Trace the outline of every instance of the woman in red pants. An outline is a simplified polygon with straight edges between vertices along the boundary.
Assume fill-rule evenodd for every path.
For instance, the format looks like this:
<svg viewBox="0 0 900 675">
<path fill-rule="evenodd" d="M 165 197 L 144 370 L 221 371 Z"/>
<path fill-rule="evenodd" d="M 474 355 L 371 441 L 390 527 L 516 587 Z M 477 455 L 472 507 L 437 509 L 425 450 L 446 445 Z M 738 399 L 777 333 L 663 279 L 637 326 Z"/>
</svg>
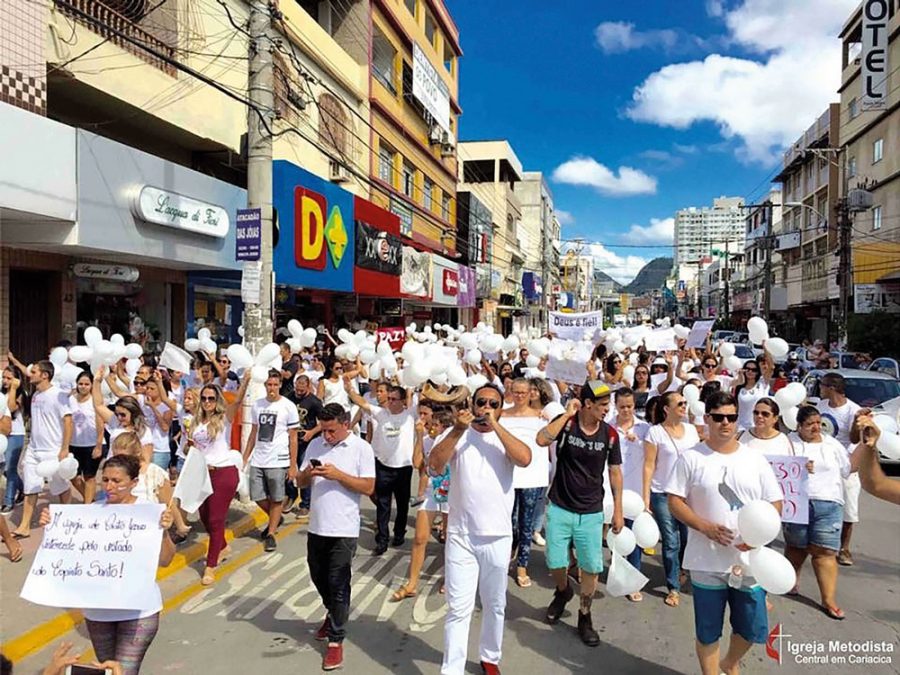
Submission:
<svg viewBox="0 0 900 675">
<path fill-rule="evenodd" d="M 213 491 L 200 507 L 199 514 L 202 522 L 209 535 L 209 541 L 206 565 L 201 582 L 205 586 L 215 582 L 215 569 L 219 562 L 227 558 L 231 552 L 225 538 L 225 526 L 230 503 L 237 489 L 239 478 L 237 463 L 241 457 L 230 450 L 231 422 L 239 411 L 250 380 L 250 373 L 248 368 L 233 404 L 227 405 L 219 385 L 205 385 L 200 391 L 199 413 L 194 417 L 189 440 L 189 450 L 195 449 L 203 453 L 207 463 Z"/>
</svg>

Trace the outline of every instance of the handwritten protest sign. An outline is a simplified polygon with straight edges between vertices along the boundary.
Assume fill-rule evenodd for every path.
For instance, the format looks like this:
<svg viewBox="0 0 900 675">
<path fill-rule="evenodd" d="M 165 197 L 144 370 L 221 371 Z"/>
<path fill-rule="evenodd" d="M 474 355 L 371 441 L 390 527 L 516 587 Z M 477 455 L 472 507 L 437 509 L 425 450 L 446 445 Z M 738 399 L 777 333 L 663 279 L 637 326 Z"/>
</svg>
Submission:
<svg viewBox="0 0 900 675">
<path fill-rule="evenodd" d="M 782 510 L 782 521 L 786 523 L 803 524 L 808 524 L 809 511 L 808 484 L 808 474 L 806 466 L 807 458 L 799 456 L 784 456 L 768 455 L 766 457 L 773 469 L 784 494 L 784 500 Z"/>
<path fill-rule="evenodd" d="M 602 312 L 596 310 L 595 312 L 577 313 L 549 312 L 549 332 L 556 337 L 563 339 L 580 340 L 587 333 L 593 334 L 602 327 Z"/>
<path fill-rule="evenodd" d="M 645 335 L 644 340 L 647 350 L 661 353 L 667 351 L 673 351 L 677 350 L 676 336 L 673 328 L 661 328 L 650 331 Z"/>
<path fill-rule="evenodd" d="M 586 363 L 575 360 L 557 358 L 551 355 L 548 359 L 545 371 L 548 380 L 556 380 L 572 384 L 583 384 L 588 376 Z"/>
<path fill-rule="evenodd" d="M 707 337 L 711 331 L 716 320 L 708 320 L 706 321 L 696 321 L 693 325 L 687 339 L 686 348 L 704 348 L 705 346 Z"/>
<path fill-rule="evenodd" d="M 54 607 L 103 609 L 148 610 L 160 606 L 160 594 L 155 580 L 162 536 L 159 520 L 165 507 L 160 504 L 94 505 L 50 505 L 51 522 L 45 527 L 43 539 L 21 592 L 21 597 L 31 602 Z"/>
</svg>

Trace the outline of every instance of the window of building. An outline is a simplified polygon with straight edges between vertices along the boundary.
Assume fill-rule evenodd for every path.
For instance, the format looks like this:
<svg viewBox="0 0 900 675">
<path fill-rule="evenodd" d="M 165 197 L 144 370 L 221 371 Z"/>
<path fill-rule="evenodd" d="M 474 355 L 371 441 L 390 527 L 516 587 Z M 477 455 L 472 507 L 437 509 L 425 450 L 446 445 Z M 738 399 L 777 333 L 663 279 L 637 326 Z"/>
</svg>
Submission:
<svg viewBox="0 0 900 675">
<path fill-rule="evenodd" d="M 406 196 L 413 198 L 414 192 L 415 168 L 405 160 L 402 167 L 402 182 L 401 189 Z"/>
<path fill-rule="evenodd" d="M 393 186 L 394 184 L 393 178 L 394 172 L 394 159 L 396 155 L 396 151 L 382 141 L 379 147 L 379 162 L 378 166 L 379 178 L 383 181 Z"/>
<path fill-rule="evenodd" d="M 433 207 L 433 201 L 434 183 L 428 177 L 424 177 L 423 182 L 423 206 L 430 211 Z"/>
<path fill-rule="evenodd" d="M 425 32 L 428 42 L 434 46 L 436 43 L 437 27 L 434 19 L 430 13 L 426 13 L 425 20 Z"/>
<path fill-rule="evenodd" d="M 881 229 L 882 225 L 882 207 L 881 205 L 873 207 L 872 212 L 873 222 L 872 220 L 872 230 L 877 230 Z"/>
<path fill-rule="evenodd" d="M 417 0 L 404 0 L 406 8 L 412 15 L 414 18 L 416 15 L 416 10 Z"/>
<path fill-rule="evenodd" d="M 857 173 L 857 163 L 855 157 L 851 157 L 848 161 L 848 165 L 847 172 L 848 178 L 856 177 Z"/>
<path fill-rule="evenodd" d="M 443 192 L 441 200 L 441 214 L 444 220 L 449 221 L 450 219 L 451 199 L 449 194 Z"/>
<path fill-rule="evenodd" d="M 854 97 L 849 100 L 848 107 L 849 119 L 854 119 L 858 114 L 858 102 L 856 97 Z"/>
<path fill-rule="evenodd" d="M 879 138 L 873 142 L 873 164 L 878 162 L 883 159 L 883 139 Z"/>
<path fill-rule="evenodd" d="M 350 122 L 349 115 L 341 101 L 330 93 L 325 92 L 319 98 L 319 115 L 318 136 L 320 142 L 337 151 L 342 157 L 346 157 L 349 151 L 350 129 Z"/>
<path fill-rule="evenodd" d="M 448 73 L 453 74 L 455 63 L 455 55 L 447 40 L 445 40 L 443 52 L 443 58 L 444 66 Z"/>
<path fill-rule="evenodd" d="M 397 51 L 388 39 L 379 29 L 375 26 L 372 41 L 372 70 L 374 77 L 386 87 L 393 94 L 397 94 L 396 75 L 396 63 Z"/>
</svg>

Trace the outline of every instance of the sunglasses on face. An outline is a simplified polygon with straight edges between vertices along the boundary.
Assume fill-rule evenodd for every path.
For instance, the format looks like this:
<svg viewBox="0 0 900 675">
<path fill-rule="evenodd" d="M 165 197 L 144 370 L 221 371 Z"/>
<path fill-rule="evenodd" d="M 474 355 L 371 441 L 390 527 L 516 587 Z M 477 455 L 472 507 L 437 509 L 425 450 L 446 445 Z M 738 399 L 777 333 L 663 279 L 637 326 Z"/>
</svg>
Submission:
<svg viewBox="0 0 900 675">
<path fill-rule="evenodd" d="M 200 399 L 203 402 L 214 402 L 216 401 L 216 397 L 214 396 L 201 396 Z"/>
<path fill-rule="evenodd" d="M 122 412 L 116 412 L 115 415 L 117 419 L 123 419 L 128 417 L 128 413 Z"/>
<path fill-rule="evenodd" d="M 711 369 L 709 368 L 714 368 L 718 365 L 715 363 L 707 363 L 703 364 L 704 368 Z"/>
<path fill-rule="evenodd" d="M 146 386 L 147 382 L 146 380 L 136 380 L 138 379 L 134 380 L 134 385 L 137 386 Z"/>
<path fill-rule="evenodd" d="M 495 399 L 488 399 L 480 398 L 475 401 L 476 407 L 483 407 L 488 406 L 494 409 L 499 409 L 501 402 Z"/>
<path fill-rule="evenodd" d="M 738 414 L 710 413 L 709 415 L 712 420 L 717 423 L 724 423 L 726 420 L 730 423 L 735 423 L 738 418 Z"/>
<path fill-rule="evenodd" d="M 744 369 L 745 371 L 749 372 L 753 372 L 755 373 L 760 371 L 755 367 L 749 367 L 745 366 Z"/>
<path fill-rule="evenodd" d="M 683 407 L 687 406 L 687 401 L 682 400 L 682 401 L 677 402 L 675 405 L 678 407 Z"/>
<path fill-rule="evenodd" d="M 769 411 L 761 410 L 754 410 L 753 413 L 754 416 L 760 416 L 766 418 L 773 416 L 771 415 L 773 414 Z"/>
</svg>

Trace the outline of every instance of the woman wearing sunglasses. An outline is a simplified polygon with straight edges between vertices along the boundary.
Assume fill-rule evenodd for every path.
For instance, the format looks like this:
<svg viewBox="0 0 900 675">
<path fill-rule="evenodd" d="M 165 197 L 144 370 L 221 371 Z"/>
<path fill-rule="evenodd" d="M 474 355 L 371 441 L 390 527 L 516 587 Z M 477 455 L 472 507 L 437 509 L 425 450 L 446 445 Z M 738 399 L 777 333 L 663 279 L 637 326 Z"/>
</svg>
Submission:
<svg viewBox="0 0 900 675">
<path fill-rule="evenodd" d="M 650 371 L 646 364 L 639 364 L 634 371 L 634 380 L 632 389 L 634 393 L 635 409 L 635 415 L 641 419 L 645 419 L 645 411 L 650 392 Z"/>
<path fill-rule="evenodd" d="M 735 381 L 734 394 L 738 402 L 738 412 L 739 416 L 738 423 L 739 430 L 744 431 L 754 427 L 753 411 L 756 402 L 762 398 L 769 396 L 770 391 L 769 378 L 766 374 L 771 375 L 773 365 L 767 357 L 761 356 L 745 362 Z"/>
<path fill-rule="evenodd" d="M 794 455 L 794 448 L 788 436 L 779 430 L 780 414 L 780 408 L 774 400 L 766 396 L 758 400 L 752 411 L 753 425 L 749 430 L 738 433 L 738 441 L 764 455 Z"/>
<path fill-rule="evenodd" d="M 332 403 L 338 403 L 347 410 L 351 410 L 351 402 L 344 386 L 343 378 L 346 373 L 350 378 L 355 376 L 355 372 L 347 373 L 345 363 L 335 357 L 325 362 L 325 374 L 318 380 L 317 395 L 322 402 L 323 406 Z"/>
<path fill-rule="evenodd" d="M 191 426 L 186 453 L 197 450 L 203 454 L 209 471 L 213 492 L 199 508 L 200 518 L 209 535 L 209 543 L 205 567 L 201 582 L 204 586 L 215 582 L 215 569 L 219 562 L 227 558 L 231 551 L 225 540 L 225 528 L 229 505 L 237 489 L 239 478 L 238 464 L 241 455 L 232 452 L 230 446 L 231 423 L 239 411 L 250 381 L 250 369 L 247 369 L 233 404 L 226 404 L 221 388 L 214 384 L 203 386 L 200 390 L 200 406 Z"/>
<path fill-rule="evenodd" d="M 132 396 L 124 396 L 116 400 L 111 411 L 105 404 L 101 388 L 103 380 L 106 374 L 106 367 L 100 367 L 94 376 L 92 394 L 95 411 L 105 425 L 109 435 L 109 451 L 106 456 L 111 456 L 112 443 L 118 435 L 127 432 L 134 433 L 140 440 L 145 458 L 149 462 L 153 455 L 153 438 L 138 401 Z M 135 378 L 136 384 L 139 378 Z"/>
<path fill-rule="evenodd" d="M 669 510 L 665 487 L 669 480 L 677 459 L 684 451 L 697 445 L 700 439 L 695 427 L 687 422 L 687 402 L 679 392 L 667 392 L 661 396 L 652 419 L 648 420 L 653 425 L 648 432 L 644 444 L 643 495 L 645 508 L 652 513 L 659 527 L 662 541 L 662 554 L 668 593 L 664 603 L 671 607 L 679 607 L 681 586 L 686 580 L 682 576 L 681 563 L 687 541 L 687 527 L 674 518 Z"/>
</svg>

